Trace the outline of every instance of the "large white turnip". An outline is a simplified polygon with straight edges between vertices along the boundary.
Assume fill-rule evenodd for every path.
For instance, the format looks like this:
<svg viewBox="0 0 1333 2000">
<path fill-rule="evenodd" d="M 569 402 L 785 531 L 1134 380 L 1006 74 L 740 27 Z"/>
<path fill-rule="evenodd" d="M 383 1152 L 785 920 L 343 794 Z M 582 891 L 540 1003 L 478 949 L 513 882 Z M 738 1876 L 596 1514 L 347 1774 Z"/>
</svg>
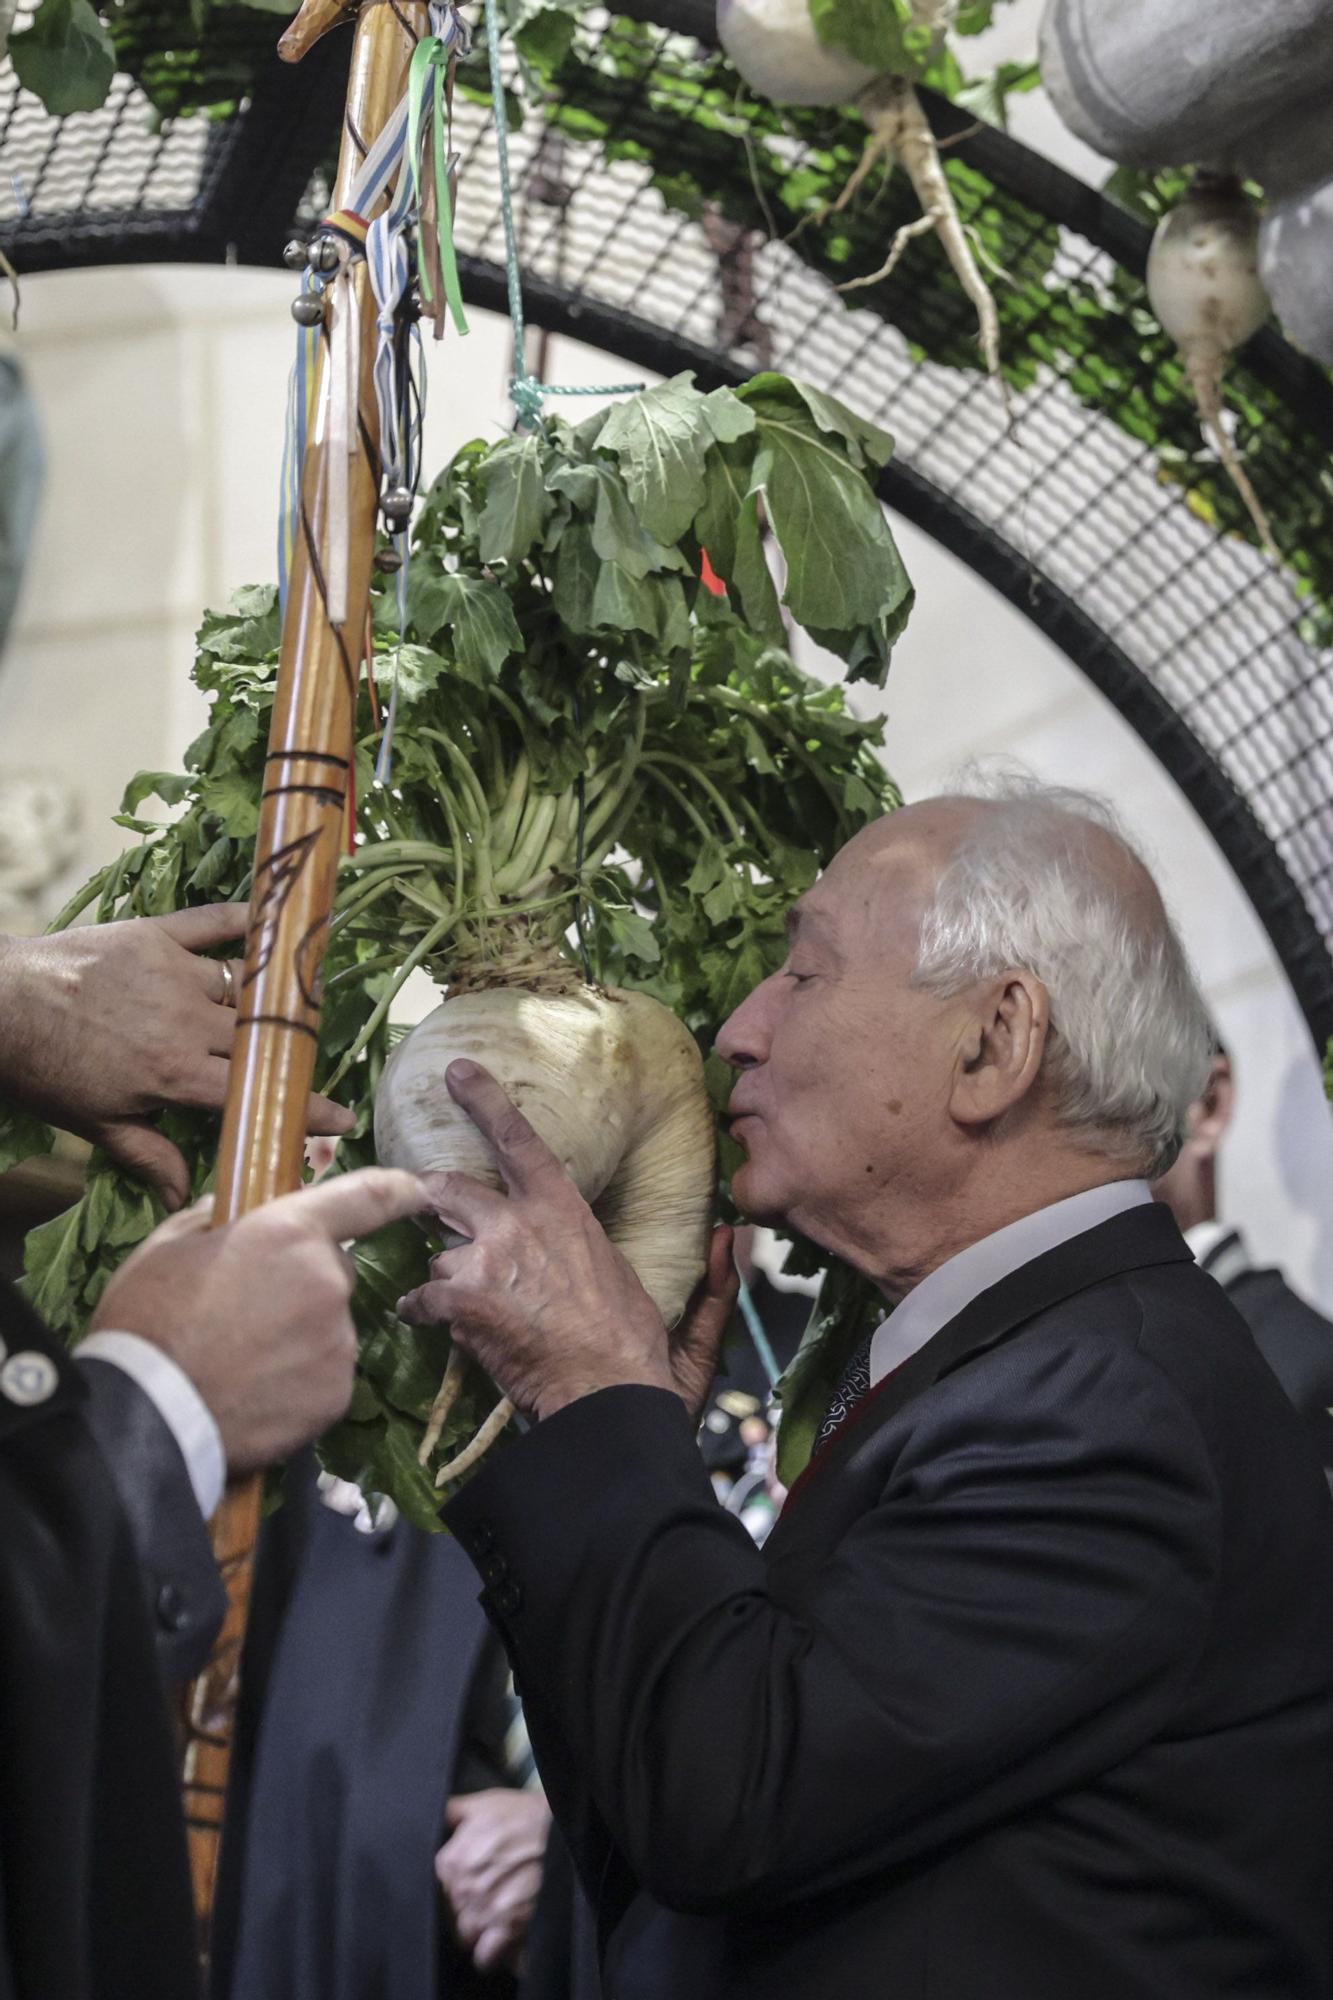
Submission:
<svg viewBox="0 0 1333 2000">
<path fill-rule="evenodd" d="M 676 1323 L 703 1271 L 715 1183 L 714 1129 L 698 1049 L 688 1030 L 670 1010 L 646 994 L 594 988 L 553 955 L 546 992 L 501 983 L 452 994 L 399 1044 L 386 1065 L 375 1101 L 375 1143 L 379 1161 L 422 1173 L 461 1171 L 495 1186 L 502 1184 L 490 1146 L 450 1097 L 444 1078 L 448 1064 L 460 1056 L 482 1063 L 494 1074 L 563 1164 L 669 1325 Z M 436 1485 L 461 1477 L 502 1430 L 513 1410 L 503 1401 L 471 1444 L 437 1472 Z M 451 1361 L 419 1453 L 427 1463 L 462 1382 L 462 1360 Z"/>
</svg>

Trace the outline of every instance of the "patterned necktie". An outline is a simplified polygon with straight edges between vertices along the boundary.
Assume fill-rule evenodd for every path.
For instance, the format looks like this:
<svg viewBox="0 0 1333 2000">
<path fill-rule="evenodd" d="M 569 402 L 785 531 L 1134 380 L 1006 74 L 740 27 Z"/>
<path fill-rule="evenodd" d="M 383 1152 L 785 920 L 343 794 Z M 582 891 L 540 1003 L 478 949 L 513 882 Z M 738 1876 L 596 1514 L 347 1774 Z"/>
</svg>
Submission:
<svg viewBox="0 0 1333 2000">
<path fill-rule="evenodd" d="M 835 1390 L 815 1440 L 814 1451 L 820 1450 L 844 1424 L 871 1387 L 870 1364 L 871 1345 L 877 1328 L 870 1332 L 853 1352 Z"/>
</svg>

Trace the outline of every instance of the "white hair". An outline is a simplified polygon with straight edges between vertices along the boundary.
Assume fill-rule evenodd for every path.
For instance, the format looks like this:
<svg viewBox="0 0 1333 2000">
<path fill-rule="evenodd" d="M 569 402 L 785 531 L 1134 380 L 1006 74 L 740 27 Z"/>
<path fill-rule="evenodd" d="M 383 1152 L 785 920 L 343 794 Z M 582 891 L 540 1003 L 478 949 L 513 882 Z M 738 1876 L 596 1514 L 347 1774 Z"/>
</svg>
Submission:
<svg viewBox="0 0 1333 2000">
<path fill-rule="evenodd" d="M 1152 878 L 1108 803 L 1092 794 L 1046 785 L 1023 771 L 968 768 L 944 796 L 987 801 L 942 872 L 922 923 L 914 984 L 945 997 L 1012 967 L 1034 973 L 1050 996 L 1050 1029 L 1042 1068 L 1056 1124 L 1083 1136 L 1088 1150 L 1126 1161 L 1153 1179 L 1168 1169 L 1183 1143 L 1189 1106 L 1204 1089 L 1211 1058 L 1213 1030 L 1186 955 L 1157 893 L 1135 894 L 1127 857 Z"/>
</svg>

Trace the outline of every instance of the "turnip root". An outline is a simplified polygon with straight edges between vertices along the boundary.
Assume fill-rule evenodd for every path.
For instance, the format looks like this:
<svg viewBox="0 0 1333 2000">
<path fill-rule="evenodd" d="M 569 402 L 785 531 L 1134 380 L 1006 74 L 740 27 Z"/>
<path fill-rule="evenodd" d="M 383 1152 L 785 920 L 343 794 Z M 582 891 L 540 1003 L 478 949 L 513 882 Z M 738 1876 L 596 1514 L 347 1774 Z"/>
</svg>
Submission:
<svg viewBox="0 0 1333 2000">
<path fill-rule="evenodd" d="M 704 1267 L 715 1180 L 714 1129 L 698 1049 L 687 1029 L 670 1010 L 645 994 L 584 985 L 568 967 L 567 991 L 539 993 L 506 984 L 452 994 L 399 1044 L 386 1065 L 375 1103 L 375 1143 L 379 1160 L 420 1173 L 460 1171 L 498 1187 L 501 1181 L 489 1144 L 451 1099 L 444 1078 L 448 1063 L 461 1056 L 482 1063 L 495 1075 L 566 1168 L 670 1327 L 679 1319 Z M 467 1471 L 502 1429 L 511 1411 L 502 1403 L 467 1450 L 438 1470 L 437 1487 Z M 461 1365 L 451 1361 L 420 1452 L 423 1465 L 433 1451 L 461 1381 Z"/>
<path fill-rule="evenodd" d="M 1281 561 L 1266 515 L 1224 425 L 1221 387 L 1227 356 L 1253 335 L 1269 315 L 1269 302 L 1258 274 L 1258 215 L 1235 181 L 1199 177 L 1187 198 L 1161 220 L 1153 237 L 1147 264 L 1147 292 L 1154 315 L 1181 350 L 1188 380 L 1203 421 L 1271 559 Z"/>
<path fill-rule="evenodd" d="M 934 232 L 977 315 L 982 355 L 1008 409 L 1008 396 L 1000 374 L 999 321 L 994 299 L 978 265 L 942 166 L 938 145 L 910 77 L 904 75 L 876 76 L 865 65 L 820 43 L 806 0 L 718 0 L 718 39 L 740 74 L 753 89 L 780 102 L 799 104 L 857 104 L 871 130 L 863 156 L 838 198 L 809 219 L 817 222 L 844 209 L 880 160 L 896 157 L 906 170 L 923 210 L 919 218 L 897 230 L 884 263 L 873 274 L 848 281 L 837 288 L 846 293 L 887 279 L 913 239 Z M 914 25 L 938 39 L 952 26 L 957 0 L 911 0 Z"/>
</svg>

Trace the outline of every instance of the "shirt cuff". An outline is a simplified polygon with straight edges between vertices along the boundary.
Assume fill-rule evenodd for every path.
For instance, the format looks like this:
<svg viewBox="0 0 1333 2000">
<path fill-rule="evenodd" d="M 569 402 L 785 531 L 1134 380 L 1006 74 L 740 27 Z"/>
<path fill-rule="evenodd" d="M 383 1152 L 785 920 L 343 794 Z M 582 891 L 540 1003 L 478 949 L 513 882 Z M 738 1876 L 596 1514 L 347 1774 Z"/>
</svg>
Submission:
<svg viewBox="0 0 1333 2000">
<path fill-rule="evenodd" d="M 133 1333 L 109 1330 L 93 1333 L 78 1345 L 77 1354 L 108 1362 L 124 1370 L 150 1399 L 174 1437 L 181 1452 L 203 1519 L 209 1520 L 221 1500 L 226 1481 L 226 1462 L 220 1432 L 210 1410 L 189 1377 L 161 1347 Z"/>
</svg>

